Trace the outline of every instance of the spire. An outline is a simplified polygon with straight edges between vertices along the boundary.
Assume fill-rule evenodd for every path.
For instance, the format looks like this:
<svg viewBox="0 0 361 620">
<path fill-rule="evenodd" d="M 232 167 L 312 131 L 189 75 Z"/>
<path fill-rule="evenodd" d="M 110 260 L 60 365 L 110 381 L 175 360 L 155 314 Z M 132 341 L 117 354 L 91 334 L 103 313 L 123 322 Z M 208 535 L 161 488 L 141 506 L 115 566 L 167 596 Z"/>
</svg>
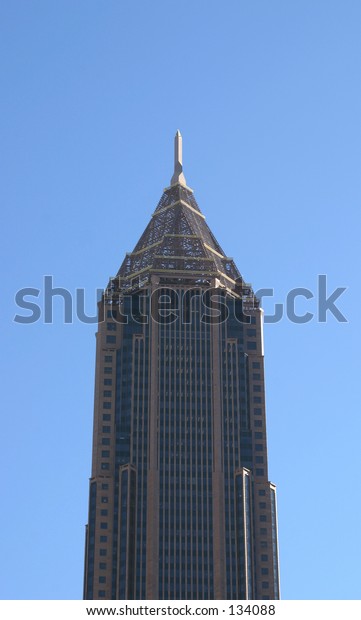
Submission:
<svg viewBox="0 0 361 620">
<path fill-rule="evenodd" d="M 171 180 L 171 186 L 179 184 L 186 186 L 186 181 L 183 173 L 182 158 L 182 138 L 181 134 L 178 129 L 175 136 L 174 145 L 174 173 Z"/>
</svg>

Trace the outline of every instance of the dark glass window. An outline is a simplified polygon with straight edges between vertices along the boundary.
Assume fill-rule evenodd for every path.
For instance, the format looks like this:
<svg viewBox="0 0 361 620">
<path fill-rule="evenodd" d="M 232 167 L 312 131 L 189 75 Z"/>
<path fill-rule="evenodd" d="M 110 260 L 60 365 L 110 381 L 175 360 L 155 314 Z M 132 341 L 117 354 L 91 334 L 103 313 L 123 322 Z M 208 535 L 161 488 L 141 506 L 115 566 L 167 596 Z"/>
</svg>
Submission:
<svg viewBox="0 0 361 620">
<path fill-rule="evenodd" d="M 252 368 L 255 369 L 260 369 L 260 362 L 252 362 Z"/>
<path fill-rule="evenodd" d="M 115 344 L 116 342 L 116 338 L 115 336 L 111 336 L 107 335 L 106 338 L 106 343 L 109 344 Z"/>
</svg>

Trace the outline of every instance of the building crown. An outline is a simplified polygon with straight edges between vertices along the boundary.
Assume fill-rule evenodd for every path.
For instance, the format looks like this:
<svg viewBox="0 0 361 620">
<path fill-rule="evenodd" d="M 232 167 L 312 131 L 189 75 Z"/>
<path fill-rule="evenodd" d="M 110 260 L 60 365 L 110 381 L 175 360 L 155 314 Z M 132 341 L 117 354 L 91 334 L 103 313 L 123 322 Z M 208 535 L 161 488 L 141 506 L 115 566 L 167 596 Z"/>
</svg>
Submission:
<svg viewBox="0 0 361 620">
<path fill-rule="evenodd" d="M 117 284 L 116 289 L 122 292 L 130 292 L 148 285 L 152 274 L 157 274 L 163 281 L 167 279 L 176 282 L 190 282 L 209 285 L 217 279 L 218 285 L 233 290 L 250 286 L 245 284 L 237 267 L 232 258 L 227 257 L 208 226 L 191 189 L 187 186 L 183 171 L 182 158 L 182 137 L 178 129 L 175 137 L 174 150 L 174 171 L 170 187 L 166 188 L 149 223 L 132 252 L 127 254 L 116 276 Z"/>
</svg>

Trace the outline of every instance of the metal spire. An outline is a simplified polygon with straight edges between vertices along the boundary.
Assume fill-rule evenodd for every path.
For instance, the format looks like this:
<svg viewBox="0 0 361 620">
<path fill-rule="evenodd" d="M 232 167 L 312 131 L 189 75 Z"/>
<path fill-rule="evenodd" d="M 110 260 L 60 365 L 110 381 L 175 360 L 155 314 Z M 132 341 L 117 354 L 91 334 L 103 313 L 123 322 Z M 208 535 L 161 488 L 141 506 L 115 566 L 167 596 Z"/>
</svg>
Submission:
<svg viewBox="0 0 361 620">
<path fill-rule="evenodd" d="M 180 184 L 186 186 L 186 181 L 183 173 L 182 158 L 182 138 L 181 134 L 178 129 L 174 141 L 174 173 L 171 180 L 171 185 Z"/>
</svg>

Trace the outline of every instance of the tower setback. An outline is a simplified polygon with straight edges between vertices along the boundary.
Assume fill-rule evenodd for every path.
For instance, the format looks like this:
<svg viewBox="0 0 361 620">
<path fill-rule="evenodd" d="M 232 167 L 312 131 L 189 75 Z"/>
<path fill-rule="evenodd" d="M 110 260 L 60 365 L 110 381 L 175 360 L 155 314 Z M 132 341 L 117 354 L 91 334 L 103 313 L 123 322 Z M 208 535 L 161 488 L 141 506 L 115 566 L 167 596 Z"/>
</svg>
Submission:
<svg viewBox="0 0 361 620">
<path fill-rule="evenodd" d="M 251 286 L 245 282 L 232 259 L 226 256 L 210 230 L 183 173 L 181 134 L 177 132 L 175 140 L 175 165 L 170 187 L 166 188 L 149 223 L 132 252 L 127 254 L 116 276 L 111 278 L 100 302 L 97 339 L 92 469 L 90 481 L 89 518 L 86 533 L 84 599 L 188 600 L 235 599 L 279 599 L 279 587 L 276 488 L 268 479 L 263 354 L 263 312 Z"/>
</svg>

